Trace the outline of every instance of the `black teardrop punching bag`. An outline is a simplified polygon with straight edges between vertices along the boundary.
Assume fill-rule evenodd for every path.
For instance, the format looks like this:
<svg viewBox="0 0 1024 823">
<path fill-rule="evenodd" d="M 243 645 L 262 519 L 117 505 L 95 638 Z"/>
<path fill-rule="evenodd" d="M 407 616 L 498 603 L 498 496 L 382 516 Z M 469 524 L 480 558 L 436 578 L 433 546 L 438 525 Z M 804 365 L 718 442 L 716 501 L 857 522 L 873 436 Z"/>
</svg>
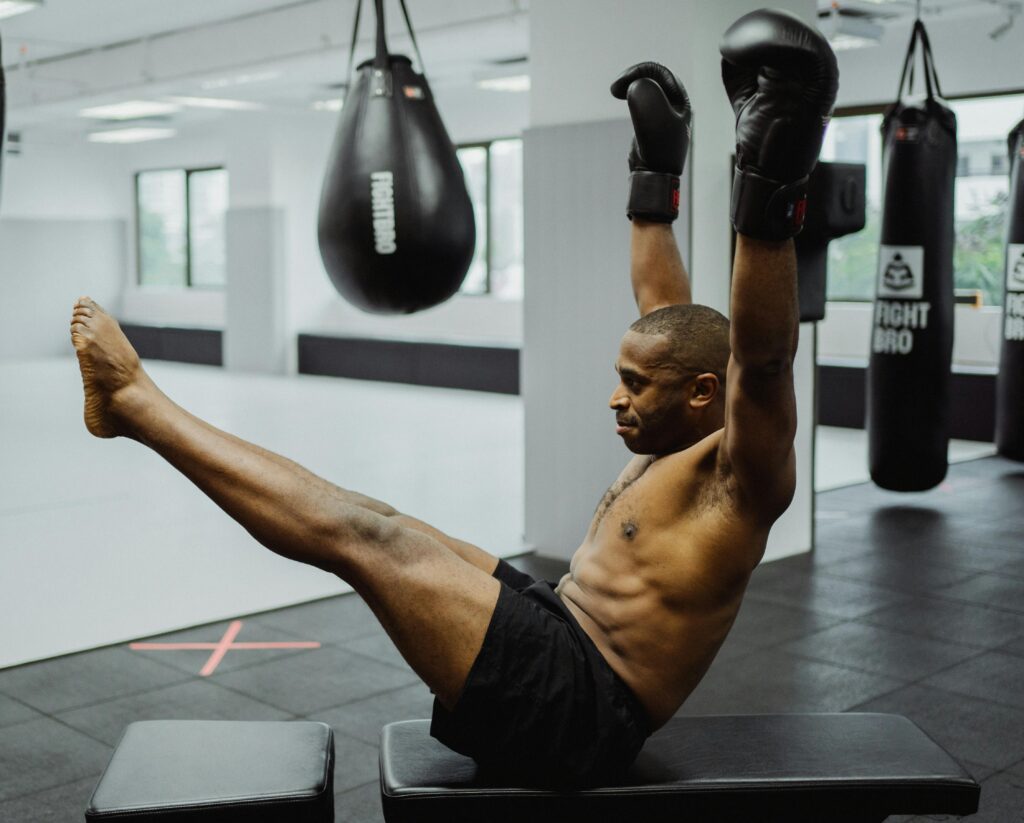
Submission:
<svg viewBox="0 0 1024 823">
<path fill-rule="evenodd" d="M 1008 458 L 1024 462 L 1024 120 L 1009 135 L 1010 176 L 1006 244 L 1006 270 L 1005 274 L 1003 335 L 996 394 L 996 444 L 998 452 Z"/>
<path fill-rule="evenodd" d="M 320 201 L 318 233 L 320 250 L 326 270 L 339 293 L 355 306 L 372 313 L 391 314 L 410 313 L 438 305 L 458 292 L 474 255 L 476 236 L 473 209 L 456 153 L 439 114 L 425 76 L 414 71 L 408 57 L 389 54 L 384 34 L 383 0 L 377 0 L 377 48 L 375 58 L 359 65 L 354 86 L 350 81 Z M 351 55 L 355 50 L 361 1 L 357 5 Z M 406 13 L 406 20 L 415 47 L 415 37 Z"/>
<path fill-rule="evenodd" d="M 3 157 L 5 149 L 6 127 L 6 96 L 5 77 L 3 69 L 2 54 L 2 43 L 0 43 L 0 192 L 2 192 L 2 175 Z"/>
<path fill-rule="evenodd" d="M 883 120 L 883 211 L 870 358 L 867 382 L 867 420 L 870 474 L 877 486 L 894 491 L 918 491 L 936 487 L 946 475 L 949 432 L 954 290 L 953 282 L 954 190 L 957 155 L 955 114 L 943 104 L 926 31 L 919 19 L 915 24 L 903 69 L 897 102 L 888 109 Z M 903 92 L 909 66 L 912 93 L 915 50 L 921 44 L 927 95 L 903 100 Z"/>
</svg>

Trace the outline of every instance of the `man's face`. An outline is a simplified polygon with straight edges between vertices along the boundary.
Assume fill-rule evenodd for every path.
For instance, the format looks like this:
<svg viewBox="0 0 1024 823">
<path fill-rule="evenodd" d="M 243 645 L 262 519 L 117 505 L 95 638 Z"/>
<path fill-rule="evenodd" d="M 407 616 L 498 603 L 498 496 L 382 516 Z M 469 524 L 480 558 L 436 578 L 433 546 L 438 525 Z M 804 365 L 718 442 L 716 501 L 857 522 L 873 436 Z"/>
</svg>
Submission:
<svg viewBox="0 0 1024 823">
<path fill-rule="evenodd" d="M 648 335 L 628 330 L 622 341 L 618 360 L 615 365 L 620 381 L 608 404 L 616 416 L 616 431 L 630 451 L 639 454 L 664 454 L 679 450 L 689 444 L 692 425 L 687 413 L 686 390 L 689 380 L 672 367 L 669 341 L 664 335 Z"/>
</svg>

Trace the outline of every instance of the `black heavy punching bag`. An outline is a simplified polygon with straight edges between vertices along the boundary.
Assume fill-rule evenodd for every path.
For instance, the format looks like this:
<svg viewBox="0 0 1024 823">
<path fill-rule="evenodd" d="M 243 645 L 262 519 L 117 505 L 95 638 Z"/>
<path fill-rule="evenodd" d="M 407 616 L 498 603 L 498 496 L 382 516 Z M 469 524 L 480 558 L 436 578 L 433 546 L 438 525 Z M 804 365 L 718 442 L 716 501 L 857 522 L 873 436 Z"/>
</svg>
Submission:
<svg viewBox="0 0 1024 823">
<path fill-rule="evenodd" d="M 831 240 L 862 230 L 866 220 L 866 168 L 863 164 L 835 163 L 819 161 L 808 180 L 807 209 L 803 230 L 794 238 L 797 261 L 800 322 L 816 322 L 824 319 L 826 306 L 828 246 Z"/>
<path fill-rule="evenodd" d="M 389 54 L 385 38 L 383 0 L 376 0 L 377 22 L 376 58 L 360 64 L 354 85 L 349 84 L 321 197 L 318 228 L 320 252 L 327 271 L 338 292 L 354 305 L 369 312 L 384 314 L 409 313 L 435 306 L 451 297 L 463 282 L 474 254 L 476 235 L 472 205 L 457 156 L 437 110 L 425 77 L 414 71 L 408 57 Z M 358 33 L 361 0 L 357 5 L 355 29 Z M 352 54 L 357 40 L 353 33 Z"/>
<path fill-rule="evenodd" d="M 1024 120 L 1009 134 L 1010 178 L 1006 244 L 1006 277 L 1005 281 L 1003 334 L 996 397 L 996 443 L 998 452 L 1005 457 L 1024 462 L 1024 172 Z"/>
<path fill-rule="evenodd" d="M 955 115 L 943 104 L 926 31 L 919 19 L 915 24 L 902 73 L 898 101 L 887 110 L 882 125 L 884 199 L 871 350 L 867 382 L 867 420 L 870 474 L 877 486 L 896 491 L 919 491 L 937 486 L 946 475 L 949 432 L 950 378 L 953 338 L 953 301 L 954 186 L 957 157 Z M 902 99 L 909 68 L 911 92 L 916 46 L 921 45 L 927 94 L 922 98 Z"/>
</svg>

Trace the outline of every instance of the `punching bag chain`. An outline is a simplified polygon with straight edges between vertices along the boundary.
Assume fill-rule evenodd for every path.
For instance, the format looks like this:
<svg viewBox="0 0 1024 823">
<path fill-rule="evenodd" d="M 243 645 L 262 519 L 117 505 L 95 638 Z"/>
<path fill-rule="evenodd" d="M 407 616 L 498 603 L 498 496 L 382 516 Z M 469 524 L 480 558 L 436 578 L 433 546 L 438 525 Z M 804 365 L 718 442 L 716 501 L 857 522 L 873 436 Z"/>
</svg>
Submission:
<svg viewBox="0 0 1024 823">
<path fill-rule="evenodd" d="M 920 42 L 924 76 L 928 100 L 933 100 L 937 96 L 941 98 L 942 94 L 934 64 L 929 38 L 923 22 L 918 18 L 914 24 L 910 45 L 907 52 L 900 78 L 897 100 L 902 99 L 905 87 L 908 94 L 913 94 L 915 79 L 917 48 Z"/>
<path fill-rule="evenodd" d="M 356 48 L 358 38 L 358 34 L 361 18 L 362 0 L 356 0 L 356 8 L 353 28 L 350 46 L 348 66 L 345 78 L 345 96 L 347 97 L 351 89 L 352 73 L 354 65 Z"/>
<path fill-rule="evenodd" d="M 388 51 L 385 39 L 383 0 L 375 0 L 375 4 L 378 23 L 376 39 L 376 52 L 375 64 L 380 68 L 387 68 L 387 59 Z M 362 0 L 357 0 L 349 54 L 348 66 L 345 78 L 345 90 L 346 96 L 351 86 L 352 74 L 355 63 L 355 57 L 359 28 L 361 20 Z M 411 23 L 405 0 L 400 0 L 400 5 L 403 15 L 419 65 L 421 74 L 426 76 L 426 68 L 418 44 L 414 29 Z"/>
</svg>

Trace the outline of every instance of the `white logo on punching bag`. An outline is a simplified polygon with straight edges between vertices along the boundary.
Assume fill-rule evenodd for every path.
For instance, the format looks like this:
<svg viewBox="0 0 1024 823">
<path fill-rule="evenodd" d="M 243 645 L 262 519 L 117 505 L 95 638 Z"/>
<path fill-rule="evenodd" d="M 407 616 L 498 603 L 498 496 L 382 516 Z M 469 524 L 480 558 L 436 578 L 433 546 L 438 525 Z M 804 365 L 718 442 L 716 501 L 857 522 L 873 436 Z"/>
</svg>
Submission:
<svg viewBox="0 0 1024 823">
<path fill-rule="evenodd" d="M 388 170 L 370 173 L 371 189 L 372 223 L 375 249 L 377 253 L 383 255 L 392 254 L 397 251 L 396 238 L 393 173 Z"/>
<path fill-rule="evenodd" d="M 1024 291 L 1024 244 L 1007 244 L 1007 272 L 1006 287 L 1007 291 L 1016 292 Z"/>
<path fill-rule="evenodd" d="M 903 299 L 919 299 L 923 297 L 923 268 L 924 248 L 919 246 L 913 247 L 884 245 L 880 247 L 877 292 L 877 297 L 897 297 Z"/>
</svg>

